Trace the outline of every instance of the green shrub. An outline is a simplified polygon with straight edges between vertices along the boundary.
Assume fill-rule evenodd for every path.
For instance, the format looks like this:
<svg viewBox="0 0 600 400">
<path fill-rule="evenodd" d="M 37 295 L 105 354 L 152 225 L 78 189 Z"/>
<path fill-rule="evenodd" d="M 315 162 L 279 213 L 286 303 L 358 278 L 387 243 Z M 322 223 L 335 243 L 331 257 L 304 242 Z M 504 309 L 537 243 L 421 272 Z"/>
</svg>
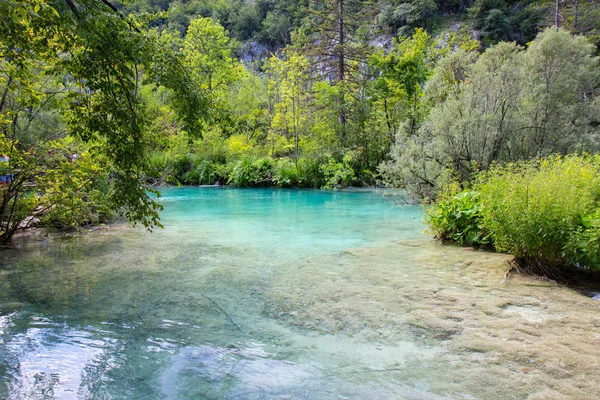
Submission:
<svg viewBox="0 0 600 400">
<path fill-rule="evenodd" d="M 173 182 L 186 185 L 213 184 L 217 179 L 215 173 L 215 166 L 208 160 L 203 159 L 200 155 L 188 153 L 173 155 L 166 152 L 156 152 L 151 154 L 149 158 L 150 172 L 150 178 L 159 179 L 163 178 L 168 182 Z"/>
<path fill-rule="evenodd" d="M 235 163 L 232 169 L 229 177 L 227 183 L 236 186 L 248 186 L 252 180 L 253 176 L 253 169 L 252 165 L 253 161 L 250 157 L 243 157 Z"/>
<path fill-rule="evenodd" d="M 236 162 L 232 169 L 231 173 L 227 182 L 235 186 L 246 186 L 269 185 L 272 180 L 272 174 L 273 162 L 271 158 L 267 157 L 255 159 L 248 156 L 244 156 Z"/>
<path fill-rule="evenodd" d="M 221 184 L 225 184 L 229 182 L 234 167 L 234 163 L 228 163 L 224 164 L 213 164 L 214 168 L 215 184 L 217 181 Z"/>
<path fill-rule="evenodd" d="M 331 158 L 328 162 L 320 167 L 325 179 L 325 183 L 322 188 L 329 189 L 335 189 L 341 187 L 346 187 L 350 185 L 355 178 L 353 169 L 349 165 L 349 163 L 345 156 L 343 162 L 338 162 Z"/>
<path fill-rule="evenodd" d="M 480 176 L 476 189 L 481 193 L 484 206 L 483 224 L 492 234 L 493 242 L 496 249 L 511 253 L 525 264 L 532 266 L 541 271 L 551 271 L 564 266 L 582 266 L 589 269 L 600 269 L 600 265 L 587 265 L 585 257 L 579 258 L 576 254 L 590 254 L 597 251 L 597 247 L 591 249 L 582 242 L 579 251 L 570 250 L 568 256 L 566 250 L 575 248 L 573 242 L 588 230 L 595 229 L 592 222 L 587 229 L 581 216 L 589 216 L 597 212 L 600 199 L 600 156 L 573 156 L 564 157 L 554 156 L 543 160 L 494 168 Z"/>
<path fill-rule="evenodd" d="M 480 195 L 476 192 L 469 190 L 456 194 L 443 197 L 438 200 L 435 205 L 426 209 L 426 215 L 428 226 L 437 239 L 454 241 L 462 245 L 467 245 L 478 246 L 489 243 L 489 238 L 482 225 Z"/>
<path fill-rule="evenodd" d="M 293 161 L 287 158 L 282 158 L 277 160 L 274 164 L 273 169 L 273 181 L 277 187 L 293 187 L 298 185 L 298 170 L 294 164 Z"/>
<path fill-rule="evenodd" d="M 581 216 L 581 225 L 572 231 L 567 242 L 563 248 L 565 258 L 569 264 L 585 269 L 596 270 L 600 269 L 600 209 L 596 209 L 593 213 Z"/>
<path fill-rule="evenodd" d="M 298 159 L 297 166 L 298 186 L 302 187 L 315 188 L 319 188 L 325 185 L 325 179 L 323 173 L 321 169 L 321 164 L 320 160 L 311 158 L 304 157 Z"/>
<path fill-rule="evenodd" d="M 148 163 L 149 167 L 148 176 L 151 178 L 158 179 L 165 176 L 168 170 L 169 160 L 167 154 L 164 152 L 150 152 L 148 156 Z"/>
<path fill-rule="evenodd" d="M 548 275 L 556 275 L 566 268 L 575 268 L 591 271 L 600 271 L 600 155 L 571 156 L 553 156 L 542 160 L 493 167 L 486 172 L 479 173 L 471 191 L 462 192 L 450 198 L 440 198 L 429 212 L 428 224 L 436 236 L 468 244 L 478 244 L 479 240 L 489 238 L 496 250 L 513 254 L 521 265 Z"/>
<path fill-rule="evenodd" d="M 266 185 L 270 186 L 272 182 L 273 178 L 273 160 L 269 157 L 265 157 L 259 158 L 252 164 L 254 170 L 253 175 L 253 179 L 252 183 L 255 185 Z"/>
<path fill-rule="evenodd" d="M 178 154 L 174 157 L 169 159 L 170 169 L 173 176 L 175 178 L 182 183 L 187 184 L 187 180 L 185 175 L 194 168 L 194 161 L 191 155 L 187 154 Z"/>
<path fill-rule="evenodd" d="M 199 172 L 192 164 L 192 169 L 191 169 L 186 172 L 181 176 L 179 180 L 182 184 L 189 185 L 196 185 L 200 184 L 200 177 Z"/>
<path fill-rule="evenodd" d="M 73 185 L 78 181 L 73 181 L 66 179 L 59 183 L 59 186 L 55 192 L 47 191 L 42 198 L 42 201 L 54 202 L 54 205 L 47 210 L 40 218 L 41 222 L 46 226 L 58 229 L 69 229 L 82 226 L 91 225 L 96 225 L 109 222 L 116 217 L 117 213 L 113 205 L 110 200 L 109 194 L 111 187 L 107 175 L 102 174 L 92 180 L 92 182 L 83 189 Z M 29 200 L 33 200 L 36 194 L 28 193 Z"/>
<path fill-rule="evenodd" d="M 208 160 L 204 160 L 196 167 L 196 171 L 198 179 L 198 183 L 202 185 L 210 185 L 214 184 L 217 180 L 216 169 L 216 165 Z"/>
</svg>

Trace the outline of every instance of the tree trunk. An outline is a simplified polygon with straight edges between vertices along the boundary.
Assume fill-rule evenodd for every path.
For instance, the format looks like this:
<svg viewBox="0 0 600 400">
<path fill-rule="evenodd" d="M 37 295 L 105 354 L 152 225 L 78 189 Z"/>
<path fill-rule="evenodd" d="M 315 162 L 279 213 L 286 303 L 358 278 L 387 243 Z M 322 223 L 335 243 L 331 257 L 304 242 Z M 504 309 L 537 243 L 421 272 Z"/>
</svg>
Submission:
<svg viewBox="0 0 600 400">
<path fill-rule="evenodd" d="M 579 0 L 575 0 L 574 9 L 574 18 L 572 30 L 574 34 L 575 32 L 576 34 L 577 30 L 578 16 L 578 12 Z"/>
<path fill-rule="evenodd" d="M 413 108 L 412 112 L 411 125 L 410 129 L 409 136 L 413 136 L 416 127 L 416 123 L 417 103 L 417 93 L 415 89 L 415 92 L 413 96 Z"/>
<path fill-rule="evenodd" d="M 298 148 L 299 142 L 298 133 L 296 130 L 295 134 L 294 153 L 294 162 L 296 169 L 298 165 Z"/>
<path fill-rule="evenodd" d="M 299 92 L 298 90 L 297 97 L 297 106 L 294 105 L 295 101 L 294 100 L 292 104 L 293 110 L 294 134 L 294 163 L 296 168 L 297 168 L 298 162 L 298 146 L 299 142 L 298 131 L 298 119 L 297 110 L 299 107 Z"/>
<path fill-rule="evenodd" d="M 337 0 L 338 11 L 338 33 L 339 37 L 338 52 L 338 82 L 343 82 L 345 79 L 345 42 L 344 21 L 343 14 L 344 10 L 343 5 L 343 0 Z M 344 96 L 342 91 L 339 100 L 339 112 L 338 116 L 339 128 L 339 136 L 343 139 L 346 134 L 346 116 L 344 106 Z"/>
<path fill-rule="evenodd" d="M 4 91 L 2 95 L 2 97 L 0 101 L 0 114 L 2 113 L 6 104 L 7 96 L 9 92 L 9 90 L 13 80 L 13 78 L 11 75 L 8 80 Z"/>
<path fill-rule="evenodd" d="M 344 29 L 343 6 L 343 0 L 338 0 L 338 30 L 339 40 L 338 63 L 338 81 L 343 81 L 345 78 L 345 61 L 344 56 L 345 34 Z"/>
<path fill-rule="evenodd" d="M 558 31 L 559 29 L 559 1 L 561 0 L 556 0 L 555 5 L 555 26 Z"/>
<path fill-rule="evenodd" d="M 392 145 L 395 141 L 395 128 L 392 128 L 392 123 L 391 125 L 390 117 L 388 112 L 387 97 L 385 97 L 384 100 L 384 111 L 386 119 L 386 123 L 388 128 L 388 132 Z"/>
</svg>

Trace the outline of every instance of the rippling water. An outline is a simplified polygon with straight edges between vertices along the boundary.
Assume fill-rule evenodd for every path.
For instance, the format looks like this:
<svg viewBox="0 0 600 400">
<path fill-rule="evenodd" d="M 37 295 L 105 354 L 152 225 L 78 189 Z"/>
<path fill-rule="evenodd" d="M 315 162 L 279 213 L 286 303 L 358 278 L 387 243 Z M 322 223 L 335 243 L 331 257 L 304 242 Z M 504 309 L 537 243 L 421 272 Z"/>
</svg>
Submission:
<svg viewBox="0 0 600 400">
<path fill-rule="evenodd" d="M 23 399 L 51 398 L 212 399 L 348 399 L 537 398 L 559 395 L 582 399 L 597 387 L 597 377 L 585 376 L 598 366 L 600 342 L 600 319 L 596 317 L 598 302 L 552 284 L 518 276 L 501 283 L 508 257 L 435 244 L 424 235 L 419 208 L 393 205 L 373 193 L 356 191 L 260 190 L 219 188 L 165 189 L 162 219 L 165 229 L 152 233 L 119 225 L 77 237 L 50 237 L 28 241 L 21 250 L 0 252 L 0 398 Z"/>
</svg>

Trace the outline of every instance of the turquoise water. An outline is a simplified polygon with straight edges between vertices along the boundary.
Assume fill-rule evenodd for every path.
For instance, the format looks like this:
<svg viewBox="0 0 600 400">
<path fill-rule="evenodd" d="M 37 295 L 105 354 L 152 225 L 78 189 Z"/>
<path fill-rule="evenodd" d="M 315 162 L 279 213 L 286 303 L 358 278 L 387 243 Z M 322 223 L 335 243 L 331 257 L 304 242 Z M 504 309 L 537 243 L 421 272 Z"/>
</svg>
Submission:
<svg viewBox="0 0 600 400">
<path fill-rule="evenodd" d="M 359 398 L 373 391 L 372 383 L 358 384 L 352 379 L 340 379 L 331 372 L 356 360 L 363 366 L 359 358 L 344 356 L 340 346 L 361 347 L 351 336 L 336 341 L 322 332 L 291 325 L 272 299 L 266 298 L 279 274 L 290 273 L 320 256 L 340 256 L 345 250 L 383 243 L 396 239 L 421 237 L 420 213 L 416 207 L 394 207 L 374 193 L 354 191 L 264 190 L 217 188 L 184 188 L 163 190 L 163 229 L 150 234 L 140 229 L 117 227 L 76 238 L 48 237 L 25 244 L 21 250 L 2 253 L 0 292 L 3 308 L 0 319 L 0 398 L 268 398 L 273 396 L 334 397 L 345 395 Z M 317 349 L 324 346 L 341 352 L 324 358 Z"/>
<path fill-rule="evenodd" d="M 0 399 L 429 399 L 596 399 L 600 389 L 600 322 L 598 318 L 599 302 L 562 286 L 519 275 L 506 276 L 509 256 L 437 244 L 424 234 L 418 207 L 396 206 L 379 195 L 363 191 L 258 190 L 221 188 L 164 189 L 162 220 L 165 228 L 151 233 L 124 225 L 115 225 L 77 236 L 52 236 L 23 239 L 21 249 L 0 252 Z"/>
<path fill-rule="evenodd" d="M 297 257 L 318 252 L 337 252 L 347 248 L 365 246 L 402 238 L 414 238 L 423 232 L 420 210 L 413 206 L 395 207 L 376 194 L 364 190 L 342 191 L 235 189 L 223 188 L 183 188 L 167 190 L 163 194 L 162 202 L 166 208 L 162 216 L 166 231 L 175 232 L 203 245 L 222 245 L 240 247 L 268 252 L 269 256 Z"/>
</svg>

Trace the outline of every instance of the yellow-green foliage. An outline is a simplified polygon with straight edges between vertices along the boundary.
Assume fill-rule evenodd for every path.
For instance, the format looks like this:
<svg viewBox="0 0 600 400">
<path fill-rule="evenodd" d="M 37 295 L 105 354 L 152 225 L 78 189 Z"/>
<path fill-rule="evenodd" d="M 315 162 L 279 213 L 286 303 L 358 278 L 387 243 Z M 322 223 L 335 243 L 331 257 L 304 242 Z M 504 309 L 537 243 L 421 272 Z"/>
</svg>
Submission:
<svg viewBox="0 0 600 400">
<path fill-rule="evenodd" d="M 597 215 L 600 198 L 600 156 L 579 156 L 573 155 L 568 157 L 553 156 L 543 160 L 494 168 L 480 176 L 475 188 L 481 194 L 483 207 L 482 214 L 484 227 L 491 232 L 494 245 L 496 249 L 514 254 L 517 258 L 545 270 L 552 269 L 566 265 L 584 267 L 590 269 L 600 269 L 600 264 L 589 264 L 590 258 L 579 257 L 579 254 L 597 253 L 600 242 L 576 245 L 572 241 L 579 241 L 580 236 L 588 236 L 595 230 L 597 239 L 598 224 L 590 223 L 586 228 L 584 221 L 589 220 L 590 215 Z"/>
<path fill-rule="evenodd" d="M 227 32 L 219 22 L 209 18 L 198 18 L 191 21 L 188 31 L 183 43 L 183 50 L 186 66 L 201 83 L 202 89 L 212 92 L 222 90 L 229 83 L 241 78 L 244 74 L 244 69 L 241 63 L 234 61 L 232 54 L 234 45 L 229 37 Z"/>
<path fill-rule="evenodd" d="M 228 155 L 235 157 L 239 157 L 247 153 L 252 149 L 252 144 L 248 143 L 245 137 L 241 135 L 231 135 L 226 141 L 226 146 Z"/>
<path fill-rule="evenodd" d="M 440 198 L 429 212 L 428 223 L 436 236 L 466 244 L 478 244 L 482 238 L 490 240 L 496 250 L 512 254 L 523 264 L 539 272 L 551 274 L 559 269 L 572 267 L 593 271 L 600 269 L 600 155 L 551 156 L 545 159 L 493 167 L 489 171 L 478 174 L 473 188 L 454 195 Z"/>
<path fill-rule="evenodd" d="M 485 232 L 482 225 L 481 210 L 481 197 L 479 193 L 471 190 L 468 190 L 457 193 L 455 192 L 439 197 L 435 205 L 426 208 L 426 218 L 429 228 L 437 239 L 453 241 L 463 245 L 467 245 L 478 246 L 489 243 L 489 239 Z"/>
<path fill-rule="evenodd" d="M 37 178 L 37 209 L 46 209 L 41 215 L 41 220 L 47 225 L 62 229 L 106 222 L 116 215 L 114 205 L 109 202 L 110 188 L 107 165 L 109 164 L 106 158 L 92 153 L 84 148 L 71 138 L 67 137 L 63 139 L 52 141 L 47 149 L 47 154 L 43 171 Z"/>
</svg>

